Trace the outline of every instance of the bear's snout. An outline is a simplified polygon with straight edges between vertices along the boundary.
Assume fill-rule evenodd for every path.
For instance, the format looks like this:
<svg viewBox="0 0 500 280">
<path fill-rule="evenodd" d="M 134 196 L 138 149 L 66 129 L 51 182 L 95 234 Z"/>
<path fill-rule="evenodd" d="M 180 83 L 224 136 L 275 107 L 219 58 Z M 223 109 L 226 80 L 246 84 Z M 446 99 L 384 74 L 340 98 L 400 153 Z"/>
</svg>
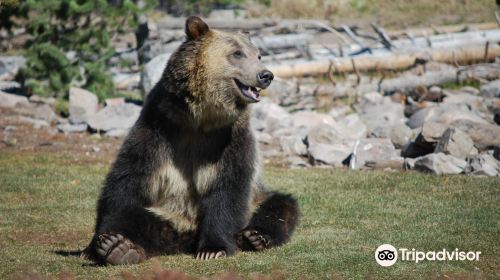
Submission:
<svg viewBox="0 0 500 280">
<path fill-rule="evenodd" d="M 274 76 L 272 72 L 268 70 L 266 70 L 259 72 L 257 75 L 257 79 L 259 83 L 261 88 L 267 88 L 270 84 L 271 82 L 274 78 Z"/>
</svg>

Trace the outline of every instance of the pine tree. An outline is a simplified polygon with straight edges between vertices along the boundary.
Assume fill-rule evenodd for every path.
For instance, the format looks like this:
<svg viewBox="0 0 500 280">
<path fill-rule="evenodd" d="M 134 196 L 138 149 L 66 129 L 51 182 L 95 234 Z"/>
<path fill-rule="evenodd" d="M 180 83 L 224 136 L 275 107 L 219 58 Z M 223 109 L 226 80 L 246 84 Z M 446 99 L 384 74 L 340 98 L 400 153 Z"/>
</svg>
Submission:
<svg viewBox="0 0 500 280">
<path fill-rule="evenodd" d="M 31 93 L 46 96 L 66 97 L 69 87 L 73 85 L 81 86 L 95 93 L 101 99 L 113 94 L 114 90 L 113 84 L 110 76 L 107 72 L 106 65 L 115 52 L 110 43 L 110 38 L 128 28 L 134 28 L 137 24 L 138 15 L 146 10 L 150 5 L 140 8 L 138 4 L 130 0 L 123 0 L 117 5 L 111 5 L 105 0 L 25 0 L 6 17 L 18 17 L 21 24 L 31 36 L 26 45 L 27 65 L 20 70 L 16 79 L 25 85 Z M 12 24 L 12 20 L 4 19 L 5 24 Z"/>
</svg>

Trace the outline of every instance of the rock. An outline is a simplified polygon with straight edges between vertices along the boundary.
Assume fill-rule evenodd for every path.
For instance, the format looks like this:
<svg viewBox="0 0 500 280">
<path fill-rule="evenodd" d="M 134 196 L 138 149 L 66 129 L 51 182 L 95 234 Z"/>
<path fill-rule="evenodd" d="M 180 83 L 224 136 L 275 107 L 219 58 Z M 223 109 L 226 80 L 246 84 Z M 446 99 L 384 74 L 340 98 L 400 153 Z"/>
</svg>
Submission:
<svg viewBox="0 0 500 280">
<path fill-rule="evenodd" d="M 107 131 L 105 134 L 105 136 L 116 138 L 121 138 L 127 136 L 129 129 L 114 129 Z"/>
<path fill-rule="evenodd" d="M 416 159 L 414 158 L 405 158 L 404 161 L 403 166 L 405 170 L 413 170 L 415 166 Z"/>
<path fill-rule="evenodd" d="M 303 168 L 310 167 L 310 164 L 305 160 L 301 157 L 295 156 L 291 156 L 293 157 L 287 157 L 286 161 L 289 168 L 295 169 L 298 168 Z"/>
<path fill-rule="evenodd" d="M 480 92 L 478 89 L 470 86 L 466 86 L 464 87 L 463 87 L 459 90 L 462 92 L 474 95 L 478 95 Z"/>
<path fill-rule="evenodd" d="M 297 136 L 281 136 L 279 142 L 280 140 L 280 145 L 283 151 L 286 155 L 307 155 L 307 148 L 302 138 Z"/>
<path fill-rule="evenodd" d="M 479 112 L 488 112 L 488 109 L 486 105 L 485 98 L 467 93 L 465 93 L 458 91 L 445 91 L 446 96 L 441 104 L 465 104 L 474 111 Z"/>
<path fill-rule="evenodd" d="M 141 87 L 143 91 L 145 98 L 160 79 L 166 66 L 171 54 L 167 53 L 163 54 L 157 56 L 150 61 L 145 65 L 141 74 Z"/>
<path fill-rule="evenodd" d="M 73 124 L 79 124 L 84 123 L 92 116 L 97 112 L 98 106 L 98 99 L 96 95 L 86 90 L 80 88 L 72 87 L 69 90 L 69 121 Z"/>
<path fill-rule="evenodd" d="M 449 125 L 441 123 L 433 122 L 425 122 L 422 127 L 422 129 L 421 134 L 424 140 L 429 143 L 434 143 L 438 142 L 441 138 L 444 132 L 449 126 Z"/>
<path fill-rule="evenodd" d="M 26 61 L 25 57 L 19 56 L 0 56 L 0 80 L 13 80 L 17 73 L 19 69 L 20 68 L 25 65 Z"/>
<path fill-rule="evenodd" d="M 465 173 L 477 176 L 499 176 L 500 166 L 499 162 L 492 156 L 488 154 L 479 154 L 481 155 L 476 155 L 468 159 L 467 164 L 465 168 Z"/>
<path fill-rule="evenodd" d="M 365 124 L 361 120 L 358 114 L 353 113 L 337 121 L 333 126 L 334 130 L 344 139 L 358 139 L 365 138 L 367 134 L 367 128 Z"/>
<path fill-rule="evenodd" d="M 256 138 L 258 142 L 265 144 L 269 144 L 273 143 L 274 139 L 269 133 L 258 131 L 256 131 L 255 134 L 255 138 Z"/>
<path fill-rule="evenodd" d="M 43 128 L 47 128 L 50 126 L 48 122 L 44 120 L 31 118 L 32 117 L 19 116 L 18 120 L 21 122 L 26 123 L 33 125 L 33 128 L 38 129 Z"/>
<path fill-rule="evenodd" d="M 484 97 L 494 97 L 499 98 L 500 96 L 500 79 L 498 79 L 481 86 L 480 91 L 480 95 Z"/>
<path fill-rule="evenodd" d="M 306 141 L 307 145 L 318 143 L 328 144 L 341 143 L 343 139 L 342 135 L 337 132 L 332 125 L 326 124 L 319 124 L 314 127 L 308 131 Z"/>
<path fill-rule="evenodd" d="M 438 174 L 459 174 L 463 172 L 466 165 L 467 164 L 465 160 L 457 158 L 453 156 L 440 153 L 434 153 L 418 158 L 415 162 L 414 169 L 420 171 L 424 172 L 428 172 Z"/>
<path fill-rule="evenodd" d="M 116 106 L 125 104 L 125 98 L 121 97 L 117 97 L 119 98 L 109 98 L 105 99 L 105 105 L 108 106 Z"/>
<path fill-rule="evenodd" d="M 331 116 L 336 120 L 343 117 L 352 112 L 352 111 L 351 107 L 344 105 L 342 106 L 334 107 L 327 113 Z"/>
<path fill-rule="evenodd" d="M 52 107 L 54 107 L 56 103 L 56 99 L 52 97 L 42 97 L 38 95 L 33 95 L 29 97 L 29 101 L 33 103 L 46 104 Z"/>
<path fill-rule="evenodd" d="M 413 136 L 413 131 L 407 126 L 403 122 L 398 122 L 392 125 L 382 126 L 377 126 L 369 135 L 369 137 L 376 138 L 390 138 L 392 142 L 396 148 L 402 148 L 408 144 Z"/>
<path fill-rule="evenodd" d="M 61 132 L 66 133 L 78 133 L 87 131 L 87 124 L 83 123 L 84 124 L 71 124 L 67 123 L 69 124 L 61 124 L 57 125 L 57 129 Z"/>
<path fill-rule="evenodd" d="M 456 128 L 448 128 L 443 134 L 436 147 L 434 151 L 436 153 L 443 153 L 447 154 L 463 159 L 470 155 L 470 154 L 474 148 L 474 144 L 472 140 L 468 134 Z"/>
<path fill-rule="evenodd" d="M 13 94 L 10 94 L 0 91 L 0 107 L 7 108 L 12 108 L 19 104 L 20 105 L 26 105 L 29 103 L 27 98 L 26 97 Z"/>
<path fill-rule="evenodd" d="M 320 113 L 312 111 L 301 111 L 290 115 L 292 116 L 291 117 L 292 123 L 294 127 L 303 127 L 309 129 L 316 126 L 322 124 L 333 125 L 336 123 L 330 115 Z"/>
<path fill-rule="evenodd" d="M 260 131 L 264 131 L 272 134 L 278 129 L 291 126 L 291 122 L 290 115 L 285 109 L 274 103 L 270 101 L 266 98 L 262 98 L 260 102 L 252 105 L 251 108 L 252 111 L 251 122 L 253 129 Z"/>
<path fill-rule="evenodd" d="M 479 151 L 483 151 L 494 148 L 496 146 L 500 146 L 500 126 L 487 123 L 477 123 L 472 121 L 466 120 L 458 120 L 452 123 L 451 122 L 451 127 L 457 128 L 467 133 L 473 141 L 475 146 Z"/>
<path fill-rule="evenodd" d="M 404 123 L 406 120 L 404 113 L 404 107 L 402 104 L 394 103 L 388 99 L 384 99 L 385 101 L 380 104 L 367 106 L 365 105 L 362 110 L 363 110 L 360 116 L 361 119 L 366 126 L 369 134 L 376 130 L 379 126 L 385 127 L 389 127 L 397 123 Z M 389 128 L 383 128 L 384 130 Z"/>
<path fill-rule="evenodd" d="M 355 144 L 353 151 L 350 162 L 350 167 L 353 169 L 359 169 L 365 166 L 366 163 L 369 162 L 388 161 L 399 157 L 390 139 L 383 139 L 370 138 L 358 140 Z"/>
<path fill-rule="evenodd" d="M 100 131 L 108 131 L 116 129 L 128 129 L 132 127 L 136 121 L 140 114 L 141 107 L 134 104 L 126 103 L 126 104 L 114 106 L 108 106 L 102 109 L 88 119 L 88 124 L 93 130 Z"/>
<path fill-rule="evenodd" d="M 269 98 L 275 103 L 281 106 L 288 106 L 296 104 L 300 102 L 298 91 L 298 83 L 294 80 L 286 80 L 277 78 L 273 80 L 272 85 L 265 90 L 268 94 Z"/>
<path fill-rule="evenodd" d="M 46 104 L 28 103 L 29 104 L 20 105 L 19 107 L 19 103 L 14 109 L 16 112 L 22 115 L 27 116 L 31 118 L 42 120 L 48 123 L 51 123 L 57 120 L 57 117 L 53 110 L 50 106 Z"/>
<path fill-rule="evenodd" d="M 351 154 L 352 146 L 341 143 L 329 144 L 318 143 L 314 143 L 309 145 L 308 150 L 308 154 L 311 162 L 316 165 L 320 165 L 324 164 L 329 165 L 336 167 L 342 166 L 344 162 L 349 156 Z"/>
<path fill-rule="evenodd" d="M 112 78 L 115 86 L 115 89 L 124 90 L 132 90 L 140 88 L 140 85 L 141 77 L 140 73 L 115 73 Z"/>
<path fill-rule="evenodd" d="M 463 104 L 445 104 L 440 106 L 434 107 L 425 108 L 418 111 L 410 117 L 407 124 L 411 128 L 421 127 L 426 122 L 437 122 L 447 124 L 449 124 L 456 120 L 463 119 L 472 121 L 480 123 L 489 123 L 483 119 L 479 116 L 470 110 L 467 105 Z"/>
</svg>

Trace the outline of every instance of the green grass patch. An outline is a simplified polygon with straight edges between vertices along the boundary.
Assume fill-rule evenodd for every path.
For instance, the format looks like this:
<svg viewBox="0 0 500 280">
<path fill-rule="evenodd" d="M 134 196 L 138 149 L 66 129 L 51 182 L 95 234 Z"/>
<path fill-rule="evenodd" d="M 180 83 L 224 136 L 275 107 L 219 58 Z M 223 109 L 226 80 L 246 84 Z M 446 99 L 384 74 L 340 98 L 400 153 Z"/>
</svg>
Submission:
<svg viewBox="0 0 500 280">
<path fill-rule="evenodd" d="M 352 279 L 367 278 L 424 279 L 443 276 L 499 278 L 500 244 L 498 237 L 500 225 L 500 180 L 496 178 L 475 178 L 463 176 L 436 176 L 413 173 L 356 172 L 343 170 L 323 169 L 291 170 L 268 168 L 265 174 L 267 183 L 271 188 L 291 193 L 298 198 L 302 212 L 301 222 L 292 240 L 288 245 L 261 253 L 240 253 L 234 257 L 206 262 L 198 261 L 187 255 L 156 257 L 163 268 L 183 271 L 192 276 L 213 276 L 225 271 L 232 271 L 245 278 L 256 273 L 269 274 L 278 271 L 288 279 L 306 278 L 311 279 L 343 278 Z M 151 260 L 139 265 L 112 267 L 94 267 L 79 258 L 59 255 L 55 251 L 71 251 L 83 248 L 91 238 L 95 214 L 95 203 L 108 166 L 104 164 L 87 164 L 76 161 L 70 156 L 41 154 L 29 156 L 0 152 L 0 279 L 12 278 L 20 271 L 35 271 L 43 276 L 56 276 L 63 272 L 68 272 L 82 279 L 103 278 L 118 276 L 125 270 L 137 275 L 151 270 Z M 394 266 L 386 268 L 379 266 L 374 259 L 374 248 L 387 242 L 398 248 L 413 248 L 424 251 L 460 248 L 465 251 L 482 251 L 480 261 L 412 262 L 398 261 Z"/>
</svg>

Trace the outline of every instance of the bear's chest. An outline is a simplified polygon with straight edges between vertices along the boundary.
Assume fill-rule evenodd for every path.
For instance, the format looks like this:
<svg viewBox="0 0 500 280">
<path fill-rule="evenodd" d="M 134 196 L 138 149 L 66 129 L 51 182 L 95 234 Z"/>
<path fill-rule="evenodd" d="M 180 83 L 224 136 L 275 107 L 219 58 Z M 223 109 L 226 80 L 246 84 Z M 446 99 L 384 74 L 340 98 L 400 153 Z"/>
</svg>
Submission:
<svg viewBox="0 0 500 280">
<path fill-rule="evenodd" d="M 150 184 L 147 195 L 152 202 L 152 206 L 147 209 L 164 219 L 169 221 L 178 231 L 183 232 L 196 230 L 198 219 L 198 207 L 200 198 L 207 193 L 218 174 L 218 169 L 217 164 L 208 164 L 187 170 L 179 167 L 169 162 L 160 167 L 153 175 Z"/>
</svg>

